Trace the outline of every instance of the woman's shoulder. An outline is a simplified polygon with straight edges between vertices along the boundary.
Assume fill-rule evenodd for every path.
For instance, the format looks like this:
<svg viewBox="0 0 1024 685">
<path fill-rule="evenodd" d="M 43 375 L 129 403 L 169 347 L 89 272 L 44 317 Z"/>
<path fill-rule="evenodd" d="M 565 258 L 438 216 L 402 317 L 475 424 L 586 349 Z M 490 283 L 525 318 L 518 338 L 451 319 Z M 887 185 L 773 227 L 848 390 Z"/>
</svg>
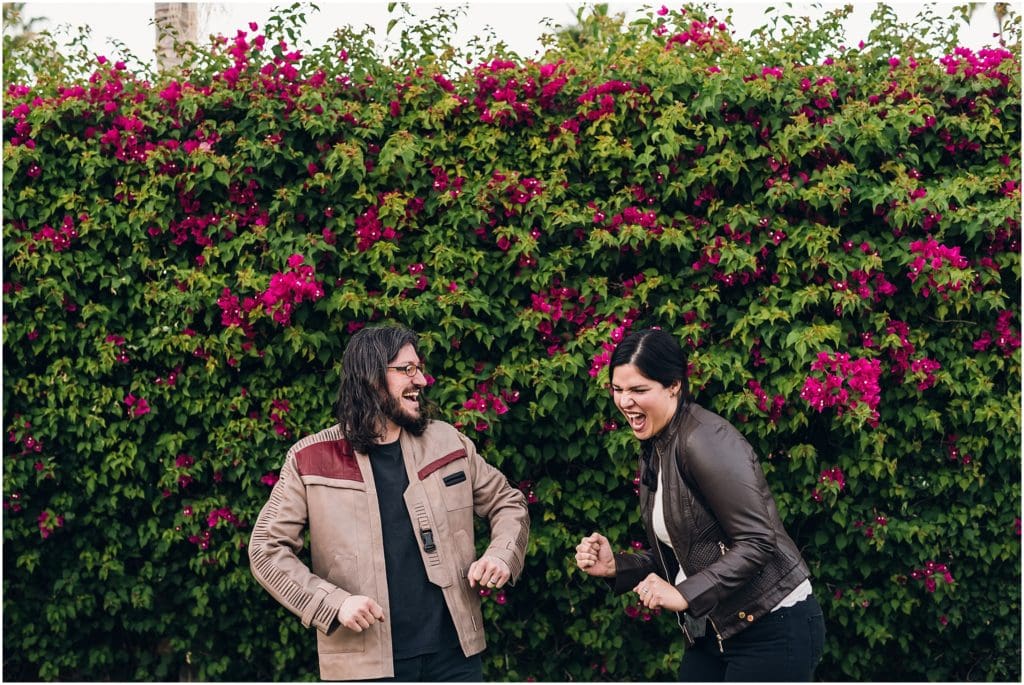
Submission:
<svg viewBox="0 0 1024 685">
<path fill-rule="evenodd" d="M 736 442 L 746 445 L 747 441 L 732 423 L 718 414 L 705 408 L 694 402 L 689 402 L 688 410 L 682 426 L 684 445 L 687 453 L 697 458 L 705 455 L 712 456 L 719 454 L 723 449 L 734 446 Z"/>
</svg>

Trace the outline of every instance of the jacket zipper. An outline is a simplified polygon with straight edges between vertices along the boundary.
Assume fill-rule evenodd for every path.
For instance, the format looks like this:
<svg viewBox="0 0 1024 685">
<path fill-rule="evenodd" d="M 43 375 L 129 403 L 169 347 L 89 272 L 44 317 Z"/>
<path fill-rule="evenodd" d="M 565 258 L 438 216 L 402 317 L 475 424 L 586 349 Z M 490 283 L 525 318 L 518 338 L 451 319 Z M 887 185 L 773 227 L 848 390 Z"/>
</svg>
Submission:
<svg viewBox="0 0 1024 685">
<path fill-rule="evenodd" d="M 711 625 L 715 633 L 720 653 L 724 653 L 723 639 L 715 623 L 709 614 L 706 618 Z M 659 558 L 661 562 L 666 579 L 668 579 L 669 574 L 662 551 L 660 542 L 656 539 Z M 680 620 L 678 611 L 676 613 L 677 623 L 689 641 L 694 642 L 686 628 Z M 727 549 L 720 540 L 718 543 L 723 557 Z M 659 449 L 657 452 L 659 459 L 659 467 L 663 467 L 662 455 Z M 682 567 L 677 556 L 677 564 Z"/>
<path fill-rule="evenodd" d="M 665 575 L 666 580 L 669 580 L 669 573 L 662 553 L 660 539 L 659 541 L 655 535 L 656 546 L 661 564 Z M 684 624 L 680 618 L 679 612 L 675 612 L 677 622 L 688 642 L 692 644 L 694 641 Z M 662 468 L 662 457 L 661 452 L 656 445 L 656 449 L 659 460 L 659 468 Z M 656 493 L 654 496 L 658 496 Z"/>
<path fill-rule="evenodd" d="M 658 553 L 666 579 L 670 576 L 662 553 L 660 541 L 656 540 Z M 679 612 L 675 612 L 677 623 L 686 637 L 691 644 L 693 640 L 680 618 Z"/>
<path fill-rule="evenodd" d="M 715 632 L 719 648 L 720 653 L 724 653 L 723 639 L 717 627 L 709 613 L 707 619 L 711 624 Z M 718 543 L 722 556 L 724 556 L 728 550 L 722 541 L 718 541 Z"/>
</svg>

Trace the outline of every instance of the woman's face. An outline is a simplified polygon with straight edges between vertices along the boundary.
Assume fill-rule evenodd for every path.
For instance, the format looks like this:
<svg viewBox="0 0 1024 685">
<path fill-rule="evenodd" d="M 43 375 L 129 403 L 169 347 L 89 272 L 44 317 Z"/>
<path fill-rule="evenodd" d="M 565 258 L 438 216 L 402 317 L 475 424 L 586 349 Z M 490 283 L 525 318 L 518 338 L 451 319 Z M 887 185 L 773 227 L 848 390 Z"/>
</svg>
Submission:
<svg viewBox="0 0 1024 685">
<path fill-rule="evenodd" d="M 612 378 L 612 390 L 614 402 L 627 421 L 637 439 L 645 440 L 657 435 L 670 421 L 678 405 L 677 396 L 681 386 L 678 381 L 667 387 L 643 375 L 637 367 L 631 364 L 626 364 L 615 367 Z"/>
</svg>

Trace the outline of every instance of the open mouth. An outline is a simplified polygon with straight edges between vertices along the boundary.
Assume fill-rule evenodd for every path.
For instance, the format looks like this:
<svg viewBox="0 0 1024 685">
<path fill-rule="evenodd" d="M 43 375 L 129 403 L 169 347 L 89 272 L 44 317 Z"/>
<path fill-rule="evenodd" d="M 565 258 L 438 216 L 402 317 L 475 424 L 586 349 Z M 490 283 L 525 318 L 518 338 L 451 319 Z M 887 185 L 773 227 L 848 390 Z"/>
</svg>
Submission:
<svg viewBox="0 0 1024 685">
<path fill-rule="evenodd" d="M 636 433 L 641 433 L 646 426 L 647 422 L 647 418 L 645 414 L 633 412 L 623 412 L 628 422 L 631 429 Z"/>
<path fill-rule="evenodd" d="M 411 390 L 403 393 L 402 398 L 406 408 L 416 410 L 418 411 L 419 407 L 419 398 L 420 394 L 419 390 Z"/>
</svg>

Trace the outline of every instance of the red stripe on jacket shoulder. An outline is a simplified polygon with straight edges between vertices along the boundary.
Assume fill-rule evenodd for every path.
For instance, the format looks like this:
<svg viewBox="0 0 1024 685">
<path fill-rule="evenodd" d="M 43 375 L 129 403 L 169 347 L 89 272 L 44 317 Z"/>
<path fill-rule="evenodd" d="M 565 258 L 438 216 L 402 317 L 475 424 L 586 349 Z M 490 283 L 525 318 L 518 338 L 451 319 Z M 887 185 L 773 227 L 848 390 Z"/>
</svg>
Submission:
<svg viewBox="0 0 1024 685">
<path fill-rule="evenodd" d="M 301 476 L 317 476 L 347 480 L 358 482 L 364 482 L 354 451 L 347 440 L 335 440 L 315 443 L 300 450 L 295 454 L 296 466 Z"/>
<path fill-rule="evenodd" d="M 418 471 L 418 476 L 420 480 L 424 480 L 427 476 L 448 464 L 458 459 L 467 457 L 467 453 L 465 449 L 459 449 L 428 464 Z"/>
</svg>

